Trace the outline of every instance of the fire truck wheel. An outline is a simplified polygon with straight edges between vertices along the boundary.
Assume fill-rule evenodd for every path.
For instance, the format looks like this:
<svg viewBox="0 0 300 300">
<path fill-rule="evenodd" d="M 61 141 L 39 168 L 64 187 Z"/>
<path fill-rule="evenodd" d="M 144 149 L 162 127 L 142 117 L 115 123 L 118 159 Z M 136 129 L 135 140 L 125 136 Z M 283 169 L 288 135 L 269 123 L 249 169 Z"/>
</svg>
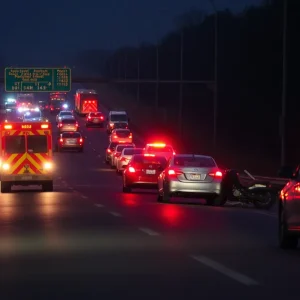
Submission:
<svg viewBox="0 0 300 300">
<path fill-rule="evenodd" d="M 42 187 L 43 191 L 46 192 L 52 192 L 53 190 L 53 181 L 45 181 L 47 182 L 43 182 Z"/>
<path fill-rule="evenodd" d="M 1 193 L 9 193 L 11 190 L 11 186 L 10 182 L 1 182 Z"/>
</svg>

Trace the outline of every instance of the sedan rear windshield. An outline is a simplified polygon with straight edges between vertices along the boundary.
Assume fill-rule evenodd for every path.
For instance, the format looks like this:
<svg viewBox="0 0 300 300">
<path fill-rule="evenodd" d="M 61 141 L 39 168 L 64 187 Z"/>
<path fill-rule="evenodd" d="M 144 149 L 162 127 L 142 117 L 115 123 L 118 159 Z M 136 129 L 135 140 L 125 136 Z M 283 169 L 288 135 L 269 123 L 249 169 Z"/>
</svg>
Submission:
<svg viewBox="0 0 300 300">
<path fill-rule="evenodd" d="M 114 122 L 115 121 L 123 121 L 127 122 L 128 119 L 126 114 L 113 114 L 110 116 L 110 120 Z"/>
<path fill-rule="evenodd" d="M 217 166 L 214 160 L 210 157 L 175 157 L 174 160 L 174 165 L 182 167 L 206 167 L 208 168 L 215 167 Z"/>
<path fill-rule="evenodd" d="M 62 112 L 61 111 L 60 116 L 64 116 L 68 115 L 72 116 L 73 115 L 72 112 Z"/>
<path fill-rule="evenodd" d="M 167 161 L 165 157 L 156 157 L 140 155 L 134 155 L 133 158 L 133 162 L 135 163 L 147 165 L 151 164 L 156 165 L 158 164 L 164 167 L 166 167 L 167 163 Z"/>
<path fill-rule="evenodd" d="M 90 116 L 93 117 L 101 117 L 102 115 L 103 114 L 96 112 L 98 113 L 90 113 Z"/>
<path fill-rule="evenodd" d="M 64 124 L 75 124 L 76 122 L 76 120 L 72 119 L 63 119 L 62 122 Z"/>
<path fill-rule="evenodd" d="M 81 138 L 81 137 L 80 133 L 75 132 L 73 133 L 63 133 L 62 136 L 64 138 Z"/>
<path fill-rule="evenodd" d="M 129 148 L 134 148 L 134 146 L 132 145 L 120 145 L 116 147 L 116 152 L 121 152 L 124 150 L 122 149 Z"/>
<path fill-rule="evenodd" d="M 124 151 L 124 155 L 130 155 L 141 154 L 143 153 L 143 149 L 142 148 L 140 149 L 130 148 L 132 149 L 125 149 Z"/>
<path fill-rule="evenodd" d="M 128 130 L 116 130 L 116 135 L 120 137 L 128 137 L 130 135 L 130 131 Z"/>
</svg>

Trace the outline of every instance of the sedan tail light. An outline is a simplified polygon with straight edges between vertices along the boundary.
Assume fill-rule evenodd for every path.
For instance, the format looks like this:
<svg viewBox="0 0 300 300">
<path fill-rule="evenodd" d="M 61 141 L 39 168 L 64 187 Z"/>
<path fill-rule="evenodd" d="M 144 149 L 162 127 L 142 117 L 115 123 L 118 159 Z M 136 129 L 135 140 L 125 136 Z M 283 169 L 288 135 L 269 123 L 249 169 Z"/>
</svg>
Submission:
<svg viewBox="0 0 300 300">
<path fill-rule="evenodd" d="M 173 169 L 169 169 L 168 171 L 168 175 L 173 176 L 181 175 L 183 173 L 178 171 L 177 171 Z"/>
<path fill-rule="evenodd" d="M 83 141 L 82 137 L 81 139 L 80 137 L 79 142 L 82 143 Z"/>
<path fill-rule="evenodd" d="M 299 193 L 300 193 L 300 184 L 296 184 L 294 187 L 294 192 Z"/>
<path fill-rule="evenodd" d="M 62 138 L 59 140 L 61 144 L 62 142 L 63 144 L 63 139 Z"/>
<path fill-rule="evenodd" d="M 77 128 L 79 126 L 77 122 L 76 122 L 75 126 L 76 125 Z"/>
<path fill-rule="evenodd" d="M 132 139 L 132 134 L 131 135 L 130 133 L 129 138 Z"/>
<path fill-rule="evenodd" d="M 111 153 L 112 152 L 111 149 L 107 149 L 107 153 Z"/>
<path fill-rule="evenodd" d="M 59 127 L 62 127 L 62 123 L 59 123 Z"/>
<path fill-rule="evenodd" d="M 208 174 L 208 175 L 215 178 L 222 178 L 223 176 L 222 172 L 218 171 L 211 173 Z"/>
</svg>

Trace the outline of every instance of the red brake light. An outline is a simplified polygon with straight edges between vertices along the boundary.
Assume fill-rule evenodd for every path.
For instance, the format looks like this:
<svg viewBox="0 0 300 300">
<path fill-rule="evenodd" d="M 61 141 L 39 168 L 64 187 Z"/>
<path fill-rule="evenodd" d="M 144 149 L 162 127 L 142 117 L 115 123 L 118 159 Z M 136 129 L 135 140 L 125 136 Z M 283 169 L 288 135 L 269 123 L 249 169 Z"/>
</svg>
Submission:
<svg viewBox="0 0 300 300">
<path fill-rule="evenodd" d="M 132 139 L 132 134 L 131 135 L 130 133 L 129 138 Z"/>
<path fill-rule="evenodd" d="M 300 185 L 298 184 L 297 183 L 294 187 L 294 192 L 299 193 L 300 193 Z"/>
<path fill-rule="evenodd" d="M 90 120 L 91 118 L 89 115 L 88 119 Z"/>
<path fill-rule="evenodd" d="M 61 144 L 63 141 L 63 139 L 61 137 L 60 140 Z"/>
<path fill-rule="evenodd" d="M 59 127 L 62 127 L 62 123 L 59 123 Z"/>
<path fill-rule="evenodd" d="M 173 151 L 173 155 L 176 155 L 176 153 L 177 152 Z"/>
<path fill-rule="evenodd" d="M 81 139 L 80 137 L 79 142 L 82 143 L 83 141 L 82 137 Z"/>
<path fill-rule="evenodd" d="M 223 176 L 222 172 L 218 171 L 214 173 L 209 173 L 209 176 L 211 176 L 215 178 L 222 178 Z"/>
<path fill-rule="evenodd" d="M 99 118 L 103 120 L 104 117 L 102 116 Z"/>
<path fill-rule="evenodd" d="M 182 173 L 172 169 L 169 169 L 168 171 L 168 175 L 172 176 L 177 175 L 183 174 Z"/>
<path fill-rule="evenodd" d="M 113 138 L 118 138 L 118 136 L 116 135 L 114 135 Z"/>
<path fill-rule="evenodd" d="M 76 127 L 78 127 L 79 126 L 77 122 L 76 123 Z"/>
<path fill-rule="evenodd" d="M 112 152 L 111 149 L 107 149 L 107 152 L 110 153 Z"/>
<path fill-rule="evenodd" d="M 130 173 L 134 173 L 135 171 L 136 170 L 132 167 L 129 167 L 128 170 Z"/>
</svg>

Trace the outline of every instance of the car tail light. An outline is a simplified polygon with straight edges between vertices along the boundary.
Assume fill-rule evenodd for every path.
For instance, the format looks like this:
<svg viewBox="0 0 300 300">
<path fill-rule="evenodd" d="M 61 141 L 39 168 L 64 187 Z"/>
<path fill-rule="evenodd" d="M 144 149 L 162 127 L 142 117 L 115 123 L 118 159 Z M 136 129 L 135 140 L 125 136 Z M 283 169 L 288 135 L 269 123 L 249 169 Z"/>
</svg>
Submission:
<svg viewBox="0 0 300 300">
<path fill-rule="evenodd" d="M 168 170 L 168 175 L 173 176 L 179 175 L 183 173 L 181 172 L 179 172 L 175 170 L 171 169 Z"/>
<path fill-rule="evenodd" d="M 88 119 L 91 120 L 91 117 L 89 115 Z"/>
<path fill-rule="evenodd" d="M 173 155 L 176 155 L 176 153 L 177 152 L 173 151 Z"/>
<path fill-rule="evenodd" d="M 133 167 L 129 167 L 128 170 L 130 173 L 135 173 L 135 169 Z"/>
<path fill-rule="evenodd" d="M 75 126 L 76 125 L 77 128 L 79 126 L 77 122 L 76 122 Z"/>
<path fill-rule="evenodd" d="M 208 175 L 215 178 L 222 178 L 223 176 L 222 172 L 218 171 L 211 173 L 208 174 Z"/>
<path fill-rule="evenodd" d="M 83 141 L 82 137 L 81 139 L 80 137 L 79 142 L 82 143 Z"/>
<path fill-rule="evenodd" d="M 105 118 L 102 116 L 100 116 L 100 119 L 103 120 Z"/>
<path fill-rule="evenodd" d="M 63 139 L 61 137 L 60 142 L 63 143 Z"/>
<path fill-rule="evenodd" d="M 300 193 L 300 184 L 296 184 L 294 187 L 294 192 L 299 193 Z"/>
<path fill-rule="evenodd" d="M 62 127 L 62 123 L 59 123 L 59 127 Z"/>
<path fill-rule="evenodd" d="M 118 136 L 116 135 L 114 135 L 113 138 L 118 138 Z"/>
<path fill-rule="evenodd" d="M 131 135 L 130 133 L 129 138 L 132 139 L 132 134 Z"/>
<path fill-rule="evenodd" d="M 107 153 L 111 153 L 112 152 L 111 149 L 107 149 Z"/>
</svg>

